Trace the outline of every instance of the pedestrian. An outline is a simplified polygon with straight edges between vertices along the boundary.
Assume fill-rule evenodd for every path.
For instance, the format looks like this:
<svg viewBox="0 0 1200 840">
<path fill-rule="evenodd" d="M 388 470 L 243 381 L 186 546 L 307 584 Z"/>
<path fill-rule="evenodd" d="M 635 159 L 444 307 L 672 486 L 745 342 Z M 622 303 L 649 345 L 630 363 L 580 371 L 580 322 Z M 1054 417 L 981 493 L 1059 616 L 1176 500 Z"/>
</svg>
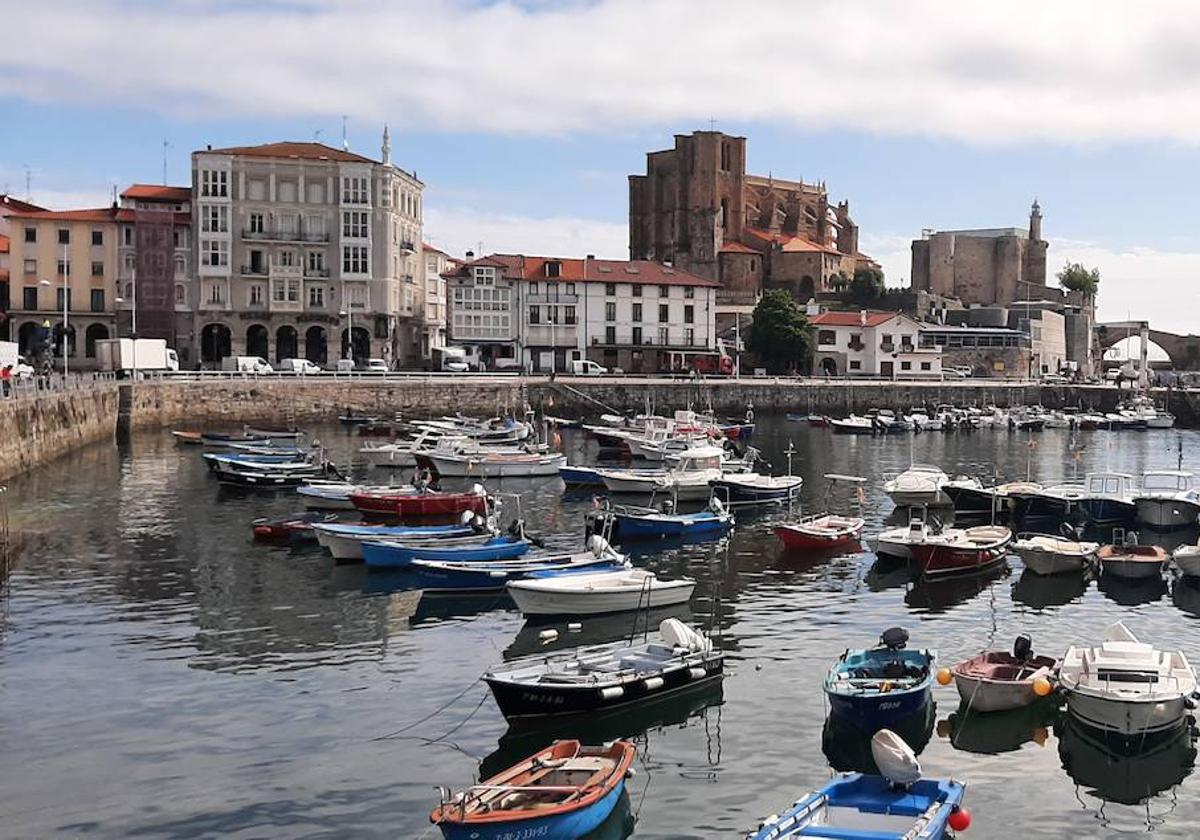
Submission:
<svg viewBox="0 0 1200 840">
<path fill-rule="evenodd" d="M 0 371 L 0 386 L 2 386 L 3 395 L 8 396 L 10 392 L 12 383 L 12 365 L 5 365 Z"/>
</svg>

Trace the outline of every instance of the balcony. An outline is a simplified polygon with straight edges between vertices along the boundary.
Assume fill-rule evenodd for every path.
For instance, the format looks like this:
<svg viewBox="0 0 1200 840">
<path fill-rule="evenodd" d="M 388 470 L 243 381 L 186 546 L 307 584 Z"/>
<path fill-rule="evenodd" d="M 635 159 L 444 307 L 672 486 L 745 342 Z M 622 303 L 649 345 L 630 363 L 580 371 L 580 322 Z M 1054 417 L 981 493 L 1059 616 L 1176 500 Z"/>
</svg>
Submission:
<svg viewBox="0 0 1200 840">
<path fill-rule="evenodd" d="M 214 300 L 210 299 L 202 300 L 198 307 L 202 311 L 231 311 L 232 307 L 228 302 L 220 300 Z"/>
<path fill-rule="evenodd" d="M 859 340 L 852 340 L 847 346 L 850 351 L 859 352 L 863 351 L 866 345 Z"/>
<path fill-rule="evenodd" d="M 330 241 L 330 234 L 326 232 L 270 231 L 264 230 L 260 231 L 247 228 L 241 230 L 241 237 L 245 240 L 268 242 L 291 242 L 326 243 Z"/>
<path fill-rule="evenodd" d="M 414 250 L 414 245 L 412 241 L 404 240 L 399 243 L 399 248 L 401 252 L 406 253 L 412 253 Z"/>
<path fill-rule="evenodd" d="M 895 342 L 888 341 L 884 341 L 880 343 L 880 351 L 887 353 L 891 353 L 895 351 L 896 347 Z"/>
<path fill-rule="evenodd" d="M 322 279 L 326 279 L 330 277 L 330 270 L 327 268 L 316 268 L 306 267 L 303 272 L 305 278 Z"/>
<path fill-rule="evenodd" d="M 242 265 L 240 273 L 244 276 L 249 276 L 266 277 L 268 274 L 268 269 L 266 265 L 250 266 Z"/>
</svg>

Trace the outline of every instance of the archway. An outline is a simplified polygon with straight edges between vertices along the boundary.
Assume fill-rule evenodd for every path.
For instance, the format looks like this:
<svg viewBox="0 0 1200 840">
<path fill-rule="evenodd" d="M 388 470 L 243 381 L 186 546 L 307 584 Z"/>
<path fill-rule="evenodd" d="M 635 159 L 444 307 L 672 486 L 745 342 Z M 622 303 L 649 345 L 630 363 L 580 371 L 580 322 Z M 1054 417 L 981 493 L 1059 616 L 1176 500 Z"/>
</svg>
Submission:
<svg viewBox="0 0 1200 840">
<path fill-rule="evenodd" d="M 28 358 L 36 356 L 39 350 L 39 325 L 35 322 L 26 322 L 19 327 L 18 334 L 18 338 L 19 352 Z"/>
<path fill-rule="evenodd" d="M 95 358 L 96 354 L 96 341 L 109 338 L 109 333 L 107 327 L 102 324 L 95 323 L 86 328 L 85 334 L 85 356 L 88 358 Z"/>
<path fill-rule="evenodd" d="M 279 362 L 286 358 L 296 358 L 298 351 L 298 336 L 295 328 L 289 325 L 285 325 L 278 328 L 276 335 L 276 361 Z"/>
<path fill-rule="evenodd" d="M 246 330 L 246 355 L 259 357 L 265 360 L 269 357 L 269 334 L 267 328 L 260 324 L 252 324 Z"/>
<path fill-rule="evenodd" d="M 226 325 L 218 323 L 211 323 L 204 326 L 201 332 L 201 362 L 216 363 L 231 354 L 231 331 Z"/>
<path fill-rule="evenodd" d="M 305 332 L 305 358 L 317 365 L 324 366 L 328 361 L 327 348 L 327 334 L 324 327 L 317 325 L 312 325 Z"/>
<path fill-rule="evenodd" d="M 824 357 L 820 364 L 821 373 L 827 376 L 837 376 L 838 373 L 836 360 L 830 357 Z"/>
<path fill-rule="evenodd" d="M 797 288 L 797 297 L 800 303 L 804 304 L 811 300 L 815 295 L 815 282 L 812 276 L 808 275 L 804 275 L 801 279 Z"/>
<path fill-rule="evenodd" d="M 352 358 L 357 361 L 369 358 L 370 354 L 370 333 L 366 328 L 355 326 L 353 330 L 353 354 L 349 356 L 348 335 L 346 330 L 342 330 L 341 343 L 341 358 Z"/>
<path fill-rule="evenodd" d="M 57 357 L 61 357 L 63 352 L 63 323 L 55 324 L 52 330 L 52 353 Z M 76 331 L 76 327 L 72 324 L 67 326 L 66 330 L 67 340 L 67 357 L 74 358 L 77 354 Z"/>
</svg>

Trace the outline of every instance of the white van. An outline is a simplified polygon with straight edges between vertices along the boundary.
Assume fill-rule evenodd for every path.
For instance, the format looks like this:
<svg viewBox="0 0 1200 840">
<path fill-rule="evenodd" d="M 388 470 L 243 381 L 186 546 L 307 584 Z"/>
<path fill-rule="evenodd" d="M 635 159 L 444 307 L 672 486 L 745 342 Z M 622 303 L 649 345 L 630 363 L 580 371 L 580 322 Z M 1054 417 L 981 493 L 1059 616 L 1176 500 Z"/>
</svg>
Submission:
<svg viewBox="0 0 1200 840">
<path fill-rule="evenodd" d="M 571 375 L 580 376 L 600 376 L 608 374 L 608 369 L 590 360 L 584 359 L 580 360 L 571 360 L 568 364 L 568 370 Z"/>
<path fill-rule="evenodd" d="M 380 372 L 385 373 L 389 371 L 389 367 L 387 363 L 384 359 L 376 358 L 368 358 L 365 369 L 369 372 Z"/>
<path fill-rule="evenodd" d="M 240 356 L 230 356 L 222 359 L 222 370 L 227 371 L 258 373 L 273 373 L 273 367 L 262 357 Z"/>
<path fill-rule="evenodd" d="M 284 372 L 303 374 L 315 374 L 321 372 L 321 368 L 310 360 L 297 358 L 288 358 L 280 361 L 279 366 L 279 371 Z"/>
</svg>

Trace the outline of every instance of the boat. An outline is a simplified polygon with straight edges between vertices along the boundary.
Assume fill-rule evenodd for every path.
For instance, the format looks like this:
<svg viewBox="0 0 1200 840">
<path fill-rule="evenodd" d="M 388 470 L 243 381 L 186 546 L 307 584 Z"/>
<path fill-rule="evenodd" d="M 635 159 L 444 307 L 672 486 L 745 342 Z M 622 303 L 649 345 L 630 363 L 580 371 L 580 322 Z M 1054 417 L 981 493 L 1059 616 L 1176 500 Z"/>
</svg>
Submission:
<svg viewBox="0 0 1200 840">
<path fill-rule="evenodd" d="M 725 451 L 715 446 L 694 447 L 681 453 L 678 465 L 666 470 L 608 469 L 597 470 L 607 489 L 613 493 L 662 494 L 682 500 L 708 499 L 711 494 L 709 482 L 722 476 L 722 459 Z"/>
<path fill-rule="evenodd" d="M 935 654 L 928 650 L 907 650 L 909 635 L 905 628 L 893 627 L 882 633 L 879 646 L 869 649 L 847 649 L 830 668 L 824 683 L 824 690 L 829 701 L 831 713 L 855 725 L 867 734 L 901 721 L 922 710 L 930 700 Z"/>
<path fill-rule="evenodd" d="M 849 516 L 826 512 L 806 516 L 795 522 L 785 523 L 775 527 L 774 533 L 786 550 L 814 550 L 821 551 L 850 548 L 857 545 L 865 522 L 862 516 Z M 861 484 L 866 481 L 862 477 L 830 473 L 825 475 L 828 485 L 825 496 L 827 502 L 838 482 Z"/>
<path fill-rule="evenodd" d="M 1177 547 L 1172 553 L 1172 560 L 1183 575 L 1193 577 L 1200 577 L 1200 544 L 1190 545 L 1185 544 Z"/>
<path fill-rule="evenodd" d="M 982 571 L 1004 563 L 1007 555 L 1007 548 L 1012 539 L 1012 532 L 1004 526 L 984 525 L 960 530 L 956 529 L 910 546 L 912 560 L 920 569 L 924 576 L 929 577 Z"/>
<path fill-rule="evenodd" d="M 566 485 L 576 487 L 604 487 L 604 482 L 597 469 L 590 467 L 565 465 L 560 467 L 558 471 L 560 477 Z"/>
<path fill-rule="evenodd" d="M 794 475 L 773 476 L 752 472 L 738 474 L 728 473 L 708 482 L 718 498 L 722 498 L 731 506 L 736 507 L 786 503 L 799 498 L 803 483 L 803 477 Z"/>
<path fill-rule="evenodd" d="M 961 529 L 945 529 L 940 519 L 934 514 L 926 519 L 915 516 L 911 518 L 908 525 L 884 530 L 873 539 L 875 554 L 905 560 L 912 559 L 911 546 L 931 540 L 944 539 L 954 534 L 960 533 Z"/>
<path fill-rule="evenodd" d="M 463 562 L 485 562 L 514 560 L 528 553 L 533 543 L 522 537 L 509 534 L 498 535 L 486 535 L 445 539 L 438 537 L 431 539 L 414 538 L 365 540 L 362 544 L 362 556 L 367 568 L 406 568 L 416 559 Z"/>
<path fill-rule="evenodd" d="M 1018 520 L 1068 517 L 1079 507 L 1079 503 L 1086 494 L 1086 488 L 1080 483 L 1060 483 L 1039 488 L 1035 485 L 1009 492 L 1009 497 L 1012 501 L 1012 516 Z"/>
<path fill-rule="evenodd" d="M 338 416 L 338 420 L 342 425 L 353 426 L 373 424 L 377 423 L 380 418 L 375 415 L 371 415 L 356 413 L 351 409 L 347 409 L 347 413 Z"/>
<path fill-rule="evenodd" d="M 1138 521 L 1150 527 L 1167 529 L 1194 526 L 1200 519 L 1200 487 L 1193 473 L 1180 470 L 1145 471 L 1141 478 L 1140 485 L 1133 498 Z"/>
<path fill-rule="evenodd" d="M 1104 574 L 1123 579 L 1142 579 L 1160 577 L 1167 560 L 1166 551 L 1159 546 L 1138 544 L 1134 541 L 1137 536 L 1131 533 L 1125 535 L 1125 539 L 1114 543 L 1100 546 L 1096 553 L 1096 558 Z M 1119 535 L 1120 529 L 1116 529 L 1114 536 L 1115 540 Z"/>
<path fill-rule="evenodd" d="M 297 494 L 301 496 L 306 508 L 313 510 L 354 510 L 354 505 L 349 498 L 351 493 L 361 492 L 364 488 L 359 485 L 344 482 L 309 482 L 296 488 Z"/>
<path fill-rule="evenodd" d="M 201 437 L 202 445 L 209 446 L 222 447 L 234 444 L 254 443 L 261 444 L 268 440 L 265 436 L 255 435 L 230 433 L 202 432 Z"/>
<path fill-rule="evenodd" d="M 934 466 L 914 464 L 894 478 L 884 483 L 883 489 L 896 506 L 934 506 L 946 504 L 949 499 L 942 489 L 949 479 L 945 472 Z"/>
<path fill-rule="evenodd" d="M 397 526 L 331 523 L 314 525 L 313 529 L 319 544 L 328 550 L 335 560 L 362 560 L 362 545 L 364 541 L 392 538 L 401 539 L 418 537 L 451 539 L 467 537 L 486 532 L 485 527 L 468 523 L 457 524 L 416 526 Z M 479 515 L 468 512 L 462 515 L 473 520 Z"/>
<path fill-rule="evenodd" d="M 295 427 L 284 427 L 256 426 L 246 425 L 243 430 L 246 435 L 257 438 L 264 439 L 296 440 L 303 436 L 303 432 Z"/>
<path fill-rule="evenodd" d="M 596 646 L 573 648 L 550 654 L 536 654 L 511 660 L 485 673 L 482 678 L 487 683 L 502 714 L 509 720 L 558 715 L 586 714 L 607 711 L 723 678 L 723 652 L 714 649 L 710 637 L 674 618 L 666 618 L 659 625 L 659 640 L 630 643 L 625 641 Z"/>
<path fill-rule="evenodd" d="M 203 445 L 203 440 L 202 433 L 194 431 L 176 430 L 172 430 L 171 433 L 176 443 L 182 445 Z"/>
<path fill-rule="evenodd" d="M 870 418 L 852 414 L 842 419 L 828 419 L 828 425 L 834 433 L 849 434 L 873 434 L 876 430 L 875 425 Z"/>
<path fill-rule="evenodd" d="M 406 468 L 417 466 L 417 455 L 433 449 L 441 441 L 449 439 L 441 432 L 424 428 L 408 439 L 389 443 L 375 444 L 362 447 L 358 450 L 369 466 L 377 468 Z M 467 437 L 460 437 L 456 440 L 467 441 Z"/>
<path fill-rule="evenodd" d="M 328 512 L 306 512 L 274 519 L 264 518 L 255 519 L 252 524 L 254 539 L 266 542 L 296 542 L 316 539 L 314 527 L 319 524 L 330 524 L 337 521 L 337 514 Z"/>
<path fill-rule="evenodd" d="M 546 577 L 535 575 L 508 583 L 507 592 L 524 615 L 594 615 L 633 610 L 650 609 L 688 602 L 696 586 L 696 580 L 684 578 L 666 581 L 660 579 L 651 571 L 636 568 Z"/>
<path fill-rule="evenodd" d="M 1088 474 L 1085 479 L 1083 495 L 1077 500 L 1077 507 L 1083 511 L 1093 525 L 1108 526 L 1134 522 L 1137 514 L 1137 508 L 1134 502 L 1135 492 L 1133 476 L 1123 473 L 1105 472 Z"/>
<path fill-rule="evenodd" d="M 369 515 L 383 515 L 404 518 L 456 515 L 468 511 L 486 515 L 488 506 L 488 496 L 481 485 L 476 484 L 471 490 L 446 492 L 417 487 L 406 487 L 389 490 L 352 493 L 349 497 L 355 508 Z"/>
<path fill-rule="evenodd" d="M 945 482 L 942 487 L 942 492 L 957 513 L 974 514 L 991 514 L 995 509 L 998 502 L 993 488 L 985 487 L 979 479 L 960 476 Z"/>
<path fill-rule="evenodd" d="M 1082 541 L 1049 534 L 1031 533 L 1020 533 L 1011 546 L 1011 550 L 1020 557 L 1028 570 L 1038 575 L 1050 575 L 1068 573 L 1079 574 L 1088 568 L 1095 560 L 1099 545 L 1095 542 Z"/>
<path fill-rule="evenodd" d="M 1014 640 L 1013 651 L 987 651 L 954 665 L 949 669 L 965 709 L 977 712 L 995 712 L 1017 709 L 1030 705 L 1050 693 L 1053 674 L 1058 662 L 1052 657 L 1034 655 L 1029 635 L 1022 634 Z"/>
<path fill-rule="evenodd" d="M 1196 677 L 1183 652 L 1160 650 L 1138 640 L 1120 621 L 1107 628 L 1100 644 L 1096 646 L 1073 646 L 1068 649 L 1059 667 L 1058 679 L 1065 691 L 1068 712 L 1084 723 L 1099 730 L 1123 736 L 1143 736 L 1172 729 L 1187 716 L 1191 696 L 1196 690 Z"/>
<path fill-rule="evenodd" d="M 811 837 L 869 840 L 939 840 L 970 827 L 970 815 L 962 806 L 966 785 L 952 779 L 922 779 L 919 762 L 907 744 L 891 730 L 881 729 L 871 738 L 871 755 L 880 775 L 855 772 L 837 776 L 818 790 L 798 799 L 784 812 L 767 817 L 746 840 L 782 840 Z"/>
<path fill-rule="evenodd" d="M 496 775 L 453 795 L 446 788 L 439 788 L 442 803 L 430 814 L 430 821 L 440 829 L 445 840 L 515 840 L 520 837 L 541 840 L 577 840 L 600 826 L 614 810 L 625 791 L 626 778 L 633 776 L 634 744 L 620 739 L 604 746 L 585 746 L 575 740 L 556 741 L 539 752 Z"/>
<path fill-rule="evenodd" d="M 411 561 L 409 569 L 420 587 L 427 590 L 463 592 L 503 591 L 508 583 L 533 576 L 554 576 L 616 571 L 626 568 L 625 558 L 608 548 L 606 543 L 596 536 L 600 542 L 590 550 L 567 554 L 545 555 L 510 561 L 498 561 L 483 563 L 467 561 L 439 561 L 419 559 Z"/>
<path fill-rule="evenodd" d="M 316 467 L 301 456 L 289 453 L 276 453 L 265 451 L 252 453 L 244 452 L 205 452 L 201 456 L 211 470 L 216 470 L 219 464 L 238 464 L 267 466 L 280 469 L 312 469 Z"/>
<path fill-rule="evenodd" d="M 427 459 L 430 466 L 438 475 L 453 477 L 476 477 L 499 478 L 530 477 L 556 475 L 561 467 L 567 465 L 566 455 L 559 453 L 497 452 L 482 449 L 475 452 L 453 453 L 439 453 L 435 451 L 424 453 L 417 461 L 423 465 Z"/>
<path fill-rule="evenodd" d="M 690 513 L 675 513 L 672 502 L 665 502 L 662 510 L 649 507 L 608 504 L 588 513 L 586 517 L 586 528 L 589 533 L 606 534 L 619 539 L 637 539 L 680 538 L 724 533 L 734 526 L 734 517 L 715 496 L 706 509 Z"/>
</svg>

